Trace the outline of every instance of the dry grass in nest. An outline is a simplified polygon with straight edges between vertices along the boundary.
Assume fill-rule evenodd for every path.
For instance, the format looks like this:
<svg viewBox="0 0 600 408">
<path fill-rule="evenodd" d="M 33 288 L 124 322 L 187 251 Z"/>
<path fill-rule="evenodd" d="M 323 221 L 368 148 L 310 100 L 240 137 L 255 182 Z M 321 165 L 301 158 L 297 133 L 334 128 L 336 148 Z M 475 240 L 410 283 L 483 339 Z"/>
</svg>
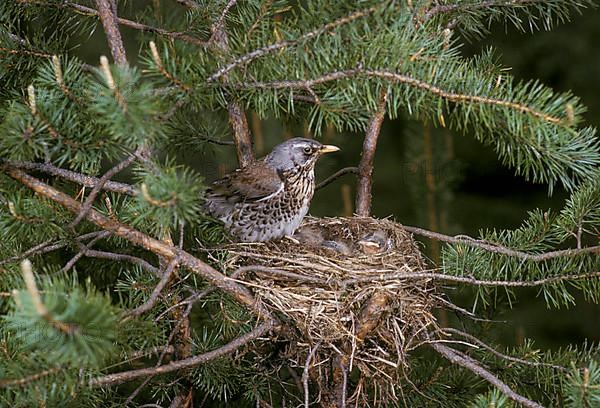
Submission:
<svg viewBox="0 0 600 408">
<path fill-rule="evenodd" d="M 380 385 L 396 379 L 406 366 L 406 353 L 423 340 L 425 333 L 435 329 L 435 320 L 431 310 L 436 306 L 433 286 L 428 279 L 403 279 L 403 274 L 424 271 L 424 260 L 412 236 L 392 221 L 358 217 L 348 218 L 315 218 L 307 217 L 297 235 L 298 242 L 286 238 L 277 242 L 233 244 L 226 246 L 229 255 L 225 268 L 229 273 L 241 267 L 258 266 L 244 274 L 243 283 L 252 289 L 258 299 L 284 322 L 297 329 L 298 339 L 289 351 L 289 357 L 300 367 L 305 366 L 309 350 L 319 344 L 311 365 L 318 365 L 333 357 L 347 355 L 350 367 L 357 367 L 365 378 Z"/>
</svg>

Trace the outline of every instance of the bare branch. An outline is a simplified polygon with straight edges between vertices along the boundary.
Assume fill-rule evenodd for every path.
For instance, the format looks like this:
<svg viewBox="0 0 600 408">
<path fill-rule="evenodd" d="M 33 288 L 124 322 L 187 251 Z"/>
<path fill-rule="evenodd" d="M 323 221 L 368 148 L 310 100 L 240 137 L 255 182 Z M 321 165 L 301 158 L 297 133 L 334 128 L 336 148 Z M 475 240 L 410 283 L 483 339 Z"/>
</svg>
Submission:
<svg viewBox="0 0 600 408">
<path fill-rule="evenodd" d="M 309 373 L 311 361 L 314 357 L 317 351 L 321 344 L 320 340 L 318 343 L 314 345 L 308 354 L 305 364 L 303 372 L 302 379 L 304 395 L 304 407 L 309 408 L 310 403 L 309 388 Z"/>
<path fill-rule="evenodd" d="M 366 131 L 362 151 L 362 156 L 358 168 L 359 173 L 356 197 L 356 213 L 360 216 L 369 216 L 371 208 L 371 200 L 373 164 L 378 139 L 386 110 L 387 95 L 387 91 L 382 90 L 376 112 L 374 112 L 370 120 Z"/>
<path fill-rule="evenodd" d="M 487 280 L 480 280 L 466 276 L 456 276 L 439 273 L 422 272 L 410 273 L 397 273 L 387 274 L 350 279 L 341 282 L 342 285 L 350 285 L 368 281 L 368 282 L 397 280 L 410 279 L 430 279 L 437 280 L 481 286 L 525 287 L 533 287 L 557 283 L 565 281 L 572 281 L 586 279 L 596 278 L 600 277 L 600 271 L 573 275 L 563 275 L 528 281 L 523 280 L 515 281 Z"/>
<path fill-rule="evenodd" d="M 86 244 L 79 244 L 81 249 L 76 255 L 69 260 L 61 270 L 61 273 L 64 273 L 70 270 L 80 258 L 84 256 L 86 251 L 95 244 L 95 243 L 104 238 L 110 236 L 110 232 L 103 231 L 99 234 L 88 243 Z"/>
<path fill-rule="evenodd" d="M 160 275 L 159 269 L 152 265 L 144 259 L 129 255 L 125 254 L 116 253 L 94 250 L 87 249 L 84 254 L 85 256 L 93 258 L 104 259 L 120 262 L 123 261 L 132 263 L 140 266 L 151 273 L 156 276 Z"/>
<path fill-rule="evenodd" d="M 99 16 L 106 34 L 111 53 L 115 62 L 120 65 L 127 65 L 127 59 L 124 46 L 118 26 L 118 20 L 115 9 L 114 11 L 108 0 L 95 0 Z"/>
<path fill-rule="evenodd" d="M 447 332 L 456 334 L 480 346 L 493 354 L 498 357 L 505 360 L 517 363 L 534 367 L 547 367 L 559 370 L 564 372 L 569 370 L 565 367 L 561 366 L 547 363 L 531 361 L 523 359 L 510 356 L 499 352 L 495 349 L 476 337 L 472 335 L 462 331 L 449 327 L 445 327 L 439 330 L 443 333 Z"/>
<path fill-rule="evenodd" d="M 98 181 L 98 182 L 93 188 L 82 206 L 81 210 L 77 216 L 69 225 L 69 227 L 74 228 L 86 216 L 87 212 L 91 209 L 98 194 L 107 182 L 115 175 L 127 167 L 136 160 L 138 154 L 143 150 L 140 148 L 133 154 L 107 171 Z"/>
<path fill-rule="evenodd" d="M 406 231 L 429 238 L 445 242 L 480 248 L 490 252 L 515 257 L 529 261 L 537 262 L 541 262 L 560 257 L 573 257 L 589 253 L 600 253 L 600 246 L 593 246 L 575 249 L 567 249 L 554 251 L 538 254 L 532 254 L 516 250 L 499 245 L 479 240 L 462 235 L 454 237 L 416 227 L 406 226 L 402 226 Z"/>
<path fill-rule="evenodd" d="M 208 43 L 195 37 L 189 35 L 181 32 L 173 32 L 157 27 L 155 27 L 122 18 L 117 18 L 117 22 L 121 25 L 125 26 L 145 32 L 148 32 L 172 38 L 180 40 L 203 47 L 207 47 Z M 94 16 L 99 16 L 98 11 L 88 7 L 79 4 L 66 1 L 61 4 L 68 7 L 69 7 L 82 13 Z"/>
<path fill-rule="evenodd" d="M 132 310 L 125 313 L 125 316 L 138 316 L 152 309 L 157 301 L 160 294 L 169 281 L 174 271 L 177 264 L 177 259 L 173 258 L 169 263 L 167 267 L 164 271 L 160 281 L 154 289 L 147 301 L 143 304 Z"/>
<path fill-rule="evenodd" d="M 234 282 L 204 262 L 185 251 L 156 239 L 118 221 L 105 216 L 92 209 L 86 214 L 86 219 L 103 229 L 123 238 L 156 254 L 170 259 L 176 257 L 180 260 L 180 265 L 188 268 L 205 279 L 211 284 L 225 291 L 258 315 L 270 320 L 271 316 L 266 308 L 259 303 L 246 288 Z M 3 163 L 0 167 L 6 174 L 30 188 L 38 194 L 51 200 L 63 206 L 72 212 L 77 213 L 81 210 L 81 204 L 66 194 L 15 168 Z"/>
<path fill-rule="evenodd" d="M 134 380 L 138 378 L 163 374 L 172 372 L 196 366 L 234 352 L 251 341 L 265 334 L 274 326 L 270 320 L 261 324 L 247 334 L 241 336 L 221 347 L 215 350 L 199 355 L 185 359 L 171 362 L 168 364 L 156 367 L 146 368 L 116 373 L 93 379 L 89 382 L 91 386 L 111 386 Z"/>
<path fill-rule="evenodd" d="M 21 162 L 13 161 L 3 161 L 7 164 L 12 167 L 21 169 L 39 171 L 63 178 L 89 188 L 93 188 L 100 183 L 100 179 L 95 177 L 90 176 L 57 167 L 53 165 L 44 163 Z M 111 191 L 132 196 L 138 195 L 139 191 L 129 184 L 111 181 L 108 181 L 103 185 L 102 190 Z M 0 166 L 2 162 L 0 159 Z"/>
<path fill-rule="evenodd" d="M 484 379 L 493 385 L 509 398 L 518 403 L 529 408 L 543 408 L 543 406 L 538 403 L 518 394 L 493 374 L 481 366 L 478 362 L 461 352 L 439 343 L 431 343 L 430 346 L 447 359 L 454 364 L 461 366 L 469 370 L 478 376 Z"/>
<path fill-rule="evenodd" d="M 358 167 L 345 167 L 347 168 L 343 168 L 327 178 L 316 185 L 315 190 L 318 190 L 328 185 L 342 176 L 348 174 L 358 174 L 359 170 L 358 171 Z"/>
<path fill-rule="evenodd" d="M 251 137 L 249 127 L 245 113 L 239 102 L 233 100 L 229 100 L 228 103 L 229 122 L 233 131 L 233 135 L 236 148 L 236 153 L 240 167 L 244 167 L 254 160 L 254 156 Z"/>
</svg>

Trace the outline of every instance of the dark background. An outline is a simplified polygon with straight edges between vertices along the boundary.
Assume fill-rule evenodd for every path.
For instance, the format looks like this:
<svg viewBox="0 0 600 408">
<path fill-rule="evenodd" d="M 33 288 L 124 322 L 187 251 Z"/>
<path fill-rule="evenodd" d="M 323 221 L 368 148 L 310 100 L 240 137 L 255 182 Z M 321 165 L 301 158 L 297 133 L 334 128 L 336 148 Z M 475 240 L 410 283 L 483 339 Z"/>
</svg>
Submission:
<svg viewBox="0 0 600 408">
<path fill-rule="evenodd" d="M 430 125 L 426 128 L 405 117 L 384 122 L 376 156 L 373 192 L 373 214 L 378 217 L 390 216 L 404 224 L 419 226 L 452 235 L 465 234 L 476 236 L 482 228 L 517 228 L 527 216 L 527 212 L 536 209 L 560 211 L 568 194 L 557 187 L 550 196 L 547 186 L 531 184 L 501 165 L 491 147 L 480 144 L 471 134 L 455 134 L 448 130 Z M 490 28 L 491 33 L 483 39 L 466 41 L 462 51 L 467 56 L 471 56 L 493 46 L 499 59 L 519 80 L 537 79 L 558 91 L 573 91 L 588 108 L 586 125 L 600 126 L 600 10 L 587 10 L 549 32 L 520 33 L 511 26 L 496 24 Z M 493 308 L 500 313 L 494 317 L 508 322 L 489 324 L 484 328 L 498 334 L 498 340 L 507 345 L 517 345 L 531 337 L 539 347 L 556 349 L 572 343 L 600 342 L 600 307 L 586 302 L 576 294 L 577 305 L 560 309 L 548 309 L 543 298 L 537 298 L 537 290 L 520 290 L 511 311 L 503 301 Z M 324 158 L 317 168 L 317 179 L 323 179 L 341 167 L 356 166 L 359 160 L 363 134 L 339 133 L 327 128 L 320 138 L 342 147 L 342 151 Z M 349 198 L 353 201 L 354 178 L 349 174 L 316 193 L 311 209 L 312 215 L 325 216 L 345 215 L 353 210 L 348 205 Z M 259 120 L 253 112 L 248 112 L 259 157 L 284 138 L 295 136 L 310 136 L 305 126 L 288 124 L 276 119 Z M 186 156 L 178 159 L 198 167 L 209 181 L 237 166 L 233 148 L 211 146 L 203 156 Z M 89 63 L 96 65 L 100 54 L 109 55 L 102 29 L 97 29 L 86 47 L 79 49 L 78 54 Z M 130 62 L 134 63 L 141 46 L 135 30 L 122 28 Z M 439 247 L 424 240 L 424 252 L 435 261 L 439 256 Z M 456 301 L 471 309 L 469 292 L 455 294 Z M 443 314 L 440 319 L 454 319 Z M 483 316 L 488 312 L 477 309 Z M 429 146 L 423 145 L 427 137 Z"/>
</svg>

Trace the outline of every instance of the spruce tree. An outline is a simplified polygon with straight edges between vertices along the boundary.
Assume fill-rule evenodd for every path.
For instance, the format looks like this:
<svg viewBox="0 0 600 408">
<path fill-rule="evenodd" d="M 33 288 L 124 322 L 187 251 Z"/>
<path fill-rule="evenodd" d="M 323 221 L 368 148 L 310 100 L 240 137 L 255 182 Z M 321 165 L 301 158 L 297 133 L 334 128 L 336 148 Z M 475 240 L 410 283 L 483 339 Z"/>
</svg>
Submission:
<svg viewBox="0 0 600 408">
<path fill-rule="evenodd" d="M 576 344 L 559 351 L 540 350 L 531 339 L 519 348 L 504 350 L 494 344 L 494 313 L 499 304 L 510 305 L 530 287 L 547 303 L 549 320 L 554 309 L 574 304 L 576 293 L 596 305 L 600 300 L 600 139 L 582 118 L 585 108 L 574 94 L 556 92 L 536 80 L 516 81 L 491 50 L 469 58 L 460 53 L 461 43 L 487 35 L 491 22 L 504 22 L 524 31 L 547 30 L 594 5 L 590 0 L 472 0 L 258 1 L 156 0 L 145 2 L 46 0 L 7 0 L 0 2 L 0 311 L 0 405 L 17 407 L 118 406 L 397 406 L 420 407 L 600 406 L 599 348 L 596 343 Z M 427 239 L 433 254 L 421 270 L 401 277 L 374 273 L 372 281 L 423 282 L 437 307 L 462 318 L 427 327 L 414 351 L 404 356 L 385 392 L 371 385 L 366 368 L 347 362 L 378 327 L 393 300 L 372 292 L 361 302 L 353 344 L 311 343 L 288 316 L 258 296 L 252 273 L 277 274 L 276 268 L 231 269 L 227 235 L 220 224 L 204 214 L 202 206 L 207 177 L 189 165 L 190 157 L 207 159 L 220 147 L 232 145 L 241 167 L 255 158 L 248 115 L 306 124 L 317 139 L 330 130 L 365 134 L 359 166 L 339 172 L 357 174 L 356 214 L 369 217 L 374 154 L 383 120 L 407 117 L 416 122 L 414 133 L 423 139 L 411 148 L 448 161 L 447 152 L 430 148 L 434 129 L 471 134 L 494 149 L 503 164 L 528 181 L 566 190 L 571 194 L 560 212 L 536 210 L 515 230 L 483 230 L 477 238 L 447 235 L 410 226 L 404 230 Z M 107 55 L 96 62 L 85 61 L 86 47 L 94 46 L 92 34 L 107 44 Z M 285 354 L 292 348 L 304 350 L 302 365 L 291 365 Z M 451 301 L 457 292 L 469 298 L 472 310 L 457 306 Z M 376 344 L 384 354 L 396 352 L 390 344 Z"/>
</svg>

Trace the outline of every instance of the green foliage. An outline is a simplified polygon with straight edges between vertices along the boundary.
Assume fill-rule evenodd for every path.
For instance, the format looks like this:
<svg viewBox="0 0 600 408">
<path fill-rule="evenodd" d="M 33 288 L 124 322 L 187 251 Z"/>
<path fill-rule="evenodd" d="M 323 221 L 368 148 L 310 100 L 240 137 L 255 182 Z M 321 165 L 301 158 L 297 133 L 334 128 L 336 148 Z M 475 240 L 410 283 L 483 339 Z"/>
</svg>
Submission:
<svg viewBox="0 0 600 408">
<path fill-rule="evenodd" d="M 600 280 L 566 278 L 600 271 L 600 258 L 595 251 L 536 259 L 530 256 L 571 247 L 596 245 L 600 215 L 600 141 L 594 129 L 584 126 L 585 107 L 570 92 L 557 92 L 537 81 L 519 81 L 509 74 L 492 49 L 470 59 L 461 53 L 462 40 L 483 37 L 495 20 L 526 30 L 548 29 L 594 3 L 590 1 L 419 0 L 311 1 L 193 1 L 198 7 L 189 9 L 161 2 L 119 2 L 119 16 L 155 26 L 126 44 L 130 66 L 115 66 L 82 59 L 96 46 L 85 37 L 101 27 L 98 17 L 62 0 L 0 1 L 0 167 L 11 162 L 43 163 L 95 177 L 135 153 L 135 169 L 113 178 L 134 184 L 132 195 L 101 191 L 93 209 L 159 239 L 170 239 L 221 271 L 228 260 L 227 252 L 205 250 L 228 239 L 222 226 L 202 213 L 205 168 L 219 162 L 219 146 L 231 143 L 227 109 L 232 98 L 260 116 L 305 123 L 317 135 L 331 125 L 339 131 L 364 131 L 383 94 L 387 93 L 386 115 L 429 124 L 424 128 L 415 126 L 406 137 L 406 155 L 423 168 L 433 163 L 450 177 L 428 186 L 427 171 L 408 190 L 415 197 L 431 194 L 431 206 L 415 209 L 419 219 L 431 221 L 430 214 L 442 216 L 455 175 L 449 143 L 439 141 L 451 131 L 474 134 L 477 140 L 492 147 L 505 165 L 532 182 L 564 186 L 571 195 L 560 212 L 534 210 L 517 230 L 482 230 L 478 242 L 530 254 L 526 256 L 489 251 L 462 243 L 443 246 L 439 272 L 455 276 L 516 283 L 549 280 L 538 290 L 551 308 L 574 304 L 576 288 L 590 302 L 600 303 Z M 114 372 L 156 365 L 163 350 L 190 299 L 209 286 L 191 271 L 178 267 L 149 312 L 121 320 L 122 312 L 144 305 L 162 278 L 139 265 L 145 262 L 164 270 L 165 260 L 117 236 L 80 238 L 97 227 L 85 222 L 72 226 L 73 214 L 4 175 L 0 176 L 0 406 L 50 406 L 120 406 L 135 388 L 87 387 L 87 380 Z M 303 390 L 292 376 L 303 369 L 286 360 L 287 342 L 262 342 L 180 373 L 152 377 L 132 403 L 170 403 L 178 392 L 192 388 L 212 405 L 256 406 L 258 398 L 277 404 L 303 402 Z M 551 406 L 590 407 L 600 404 L 597 344 L 543 352 L 530 342 L 504 353 L 532 361 L 533 365 L 513 363 L 482 348 L 464 349 L 517 391 Z M 474 374 L 419 349 L 399 375 L 398 404 L 419 407 L 514 407 L 512 402 Z M 211 351 L 251 331 L 256 319 L 229 295 L 214 290 L 193 306 L 189 337 L 193 355 Z M 29 292 L 24 289 L 18 265 L 22 253 L 42 243 L 56 248 L 32 255 L 46 313 L 42 313 Z M 517 299 L 519 292 L 478 285 L 474 298 L 475 308 Z M 82 202 L 90 191 L 64 176 L 30 173 Z M 182 357 L 179 349 L 161 356 L 160 365 Z M 192 158 L 198 170 L 181 163 Z M 424 140 L 424 130 L 439 140 Z M 68 261 L 73 263 L 67 273 L 61 272 Z M 318 370 L 329 370 L 327 361 Z M 157 53 L 147 42 L 155 41 Z"/>
<path fill-rule="evenodd" d="M 86 289 L 76 284 L 67 286 L 56 280 L 49 280 L 41 287 L 44 293 L 43 302 L 48 312 L 47 316 L 41 315 L 30 295 L 25 291 L 20 291 L 15 295 L 15 309 L 5 316 L 5 329 L 19 341 L 23 350 L 38 354 L 52 363 L 97 367 L 114 352 L 113 344 L 117 322 L 117 310 L 111 303 L 107 296 L 96 292 L 90 288 Z"/>
</svg>

